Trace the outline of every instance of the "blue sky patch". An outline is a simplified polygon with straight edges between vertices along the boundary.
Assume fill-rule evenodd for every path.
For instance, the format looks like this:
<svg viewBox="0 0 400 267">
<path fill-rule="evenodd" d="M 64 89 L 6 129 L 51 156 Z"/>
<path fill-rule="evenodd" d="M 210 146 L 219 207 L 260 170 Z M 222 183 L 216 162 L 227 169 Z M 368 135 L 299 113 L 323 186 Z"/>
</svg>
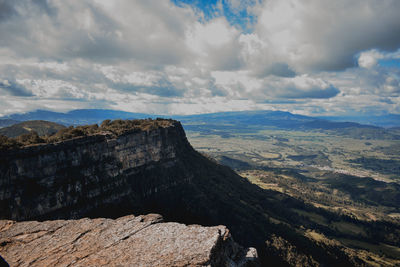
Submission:
<svg viewBox="0 0 400 267">
<path fill-rule="evenodd" d="M 399 68 L 400 70 L 400 59 L 381 59 L 383 60 L 379 60 L 379 65 L 383 66 L 384 67 L 388 67 Z"/>
<path fill-rule="evenodd" d="M 171 0 L 176 6 L 188 5 L 192 6 L 196 10 L 198 10 L 202 12 L 206 21 L 217 17 L 224 16 L 228 21 L 232 25 L 240 27 L 244 32 L 250 32 L 252 27 L 256 21 L 256 16 L 248 11 L 247 7 L 255 6 L 257 0 L 252 0 L 248 1 L 247 0 L 245 4 L 241 4 L 238 8 L 234 8 L 228 1 L 224 0 L 210 0 L 206 1 L 196 0 Z"/>
</svg>

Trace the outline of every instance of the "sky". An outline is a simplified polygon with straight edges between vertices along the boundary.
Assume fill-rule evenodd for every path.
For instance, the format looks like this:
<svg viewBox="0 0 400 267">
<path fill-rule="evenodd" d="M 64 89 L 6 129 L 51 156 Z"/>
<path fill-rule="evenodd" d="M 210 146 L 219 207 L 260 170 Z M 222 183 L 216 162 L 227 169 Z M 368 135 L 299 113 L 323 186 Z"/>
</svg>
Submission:
<svg viewBox="0 0 400 267">
<path fill-rule="evenodd" d="M 59 111 L 86 108 L 99 108 L 158 114 L 191 114 L 245 110 L 280 110 L 307 115 L 365 115 L 400 114 L 400 1 L 396 0 L 211 0 L 83 0 L 75 1 L 53 0 L 0 0 L 0 116 L 40 109 Z"/>
</svg>

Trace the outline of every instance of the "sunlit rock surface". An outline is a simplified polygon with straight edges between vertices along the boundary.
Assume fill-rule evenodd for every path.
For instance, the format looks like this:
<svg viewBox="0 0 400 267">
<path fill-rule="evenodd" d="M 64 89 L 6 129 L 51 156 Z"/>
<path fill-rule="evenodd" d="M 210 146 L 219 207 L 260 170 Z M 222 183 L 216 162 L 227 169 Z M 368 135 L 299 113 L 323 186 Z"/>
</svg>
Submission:
<svg viewBox="0 0 400 267">
<path fill-rule="evenodd" d="M 136 217 L 132 215 L 119 218 L 115 220 L 100 218 L 96 219 L 62 220 L 39 222 L 33 221 L 19 222 L 4 220 L 0 222 L 0 255 L 7 261 L 10 266 L 258 266 L 257 254 L 255 248 L 245 249 L 234 242 L 226 226 L 205 227 L 197 225 L 187 225 L 169 222 L 162 222 L 162 216 L 155 214 Z"/>
</svg>

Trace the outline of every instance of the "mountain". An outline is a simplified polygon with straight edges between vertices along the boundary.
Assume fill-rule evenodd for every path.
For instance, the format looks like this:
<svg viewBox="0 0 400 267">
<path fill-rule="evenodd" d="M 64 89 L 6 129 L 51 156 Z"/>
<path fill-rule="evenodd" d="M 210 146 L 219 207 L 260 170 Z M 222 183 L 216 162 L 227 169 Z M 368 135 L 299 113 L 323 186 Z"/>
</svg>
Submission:
<svg viewBox="0 0 400 267">
<path fill-rule="evenodd" d="M 400 127 L 400 114 L 388 114 L 384 115 L 380 115 L 348 116 L 322 116 L 317 118 L 334 121 L 343 122 L 349 121 L 367 125 L 371 125 L 388 128 L 393 127 Z"/>
<path fill-rule="evenodd" d="M 0 119 L 0 128 L 5 127 L 18 123 L 19 121 L 14 120 L 10 119 Z"/>
<path fill-rule="evenodd" d="M 92 134 L 84 134 L 62 141 L 0 152 L 0 218 L 18 220 L 75 219 L 85 217 L 97 218 L 102 217 L 115 218 L 129 214 L 161 213 L 166 220 L 188 224 L 200 224 L 204 226 L 225 225 L 230 229 L 235 240 L 243 246 L 256 248 L 264 265 L 280 266 L 285 265 L 331 266 L 344 265 L 363 266 L 365 259 L 352 248 L 343 246 L 333 242 L 316 242 L 306 236 L 318 234 L 319 240 L 330 240 L 327 238 L 339 238 L 373 244 L 382 243 L 400 246 L 400 228 L 389 222 L 367 222 L 321 209 L 277 191 L 265 190 L 243 178 L 229 168 L 207 158 L 192 148 L 180 123 L 174 120 L 155 120 L 106 122 Z M 311 214 L 319 220 L 313 220 L 303 214 Z M 362 233 L 347 229 L 357 229 L 362 226 Z"/>
<path fill-rule="evenodd" d="M 208 114 L 180 116 L 172 117 L 181 121 L 186 130 L 200 133 L 204 135 L 219 135 L 222 137 L 228 137 L 233 134 L 250 134 L 256 131 L 266 129 L 279 129 L 299 131 L 328 131 L 333 134 L 354 137 L 364 139 L 386 139 L 399 140 L 400 136 L 397 132 L 371 125 L 366 125 L 353 122 L 338 122 L 312 117 L 294 114 L 288 112 L 276 111 L 242 111 L 238 112 L 227 112 Z"/>
<path fill-rule="evenodd" d="M 294 114 L 282 111 L 250 111 L 224 112 L 194 115 L 181 115 L 169 116 L 139 113 L 133 113 L 113 110 L 91 109 L 81 109 L 63 113 L 41 110 L 30 112 L 23 114 L 13 114 L 0 119 L 17 120 L 21 121 L 32 120 L 45 120 L 67 125 L 99 124 L 106 119 L 137 119 L 165 117 L 171 117 L 182 122 L 183 127 L 188 131 L 195 132 L 205 135 L 219 135 L 222 137 L 228 137 L 234 134 L 248 134 L 265 129 L 277 129 L 307 131 L 327 131 L 336 135 L 347 136 L 360 139 L 400 140 L 400 132 L 395 130 L 387 129 L 372 125 L 360 124 L 355 122 L 343 121 L 336 121 Z"/>
<path fill-rule="evenodd" d="M 0 135 L 3 135 L 9 137 L 15 137 L 19 136 L 23 134 L 27 134 L 32 132 L 36 132 L 39 136 L 50 135 L 54 134 L 55 133 L 60 130 L 66 128 L 63 125 L 52 122 L 39 120 L 35 120 L 37 121 L 28 121 L 17 123 L 7 127 L 3 128 L 0 129 Z"/>
<path fill-rule="evenodd" d="M 379 128 L 379 127 L 368 125 L 363 125 L 352 122 L 336 122 L 307 116 L 299 115 L 281 111 L 242 111 L 238 112 L 226 112 L 207 114 L 180 116 L 174 116 L 174 118 L 179 120 L 184 124 L 192 125 L 193 124 L 212 124 L 233 125 L 238 127 L 247 125 L 252 126 L 266 126 L 287 129 L 324 129 L 326 130 L 355 127 L 360 128 Z"/>
<path fill-rule="evenodd" d="M 205 114 L 180 116 L 174 116 L 174 119 L 180 120 L 183 124 L 190 125 L 202 125 L 206 124 L 211 125 L 217 124 L 230 126 L 228 125 L 242 126 L 240 125 L 271 126 L 281 128 L 290 128 L 301 127 L 304 123 L 313 121 L 315 118 L 300 115 L 292 114 L 288 112 L 278 111 L 241 111 L 237 112 L 225 112 Z"/>
<path fill-rule="evenodd" d="M 94 109 L 81 109 L 63 113 L 41 110 L 30 112 L 23 114 L 15 114 L 9 115 L 0 119 L 9 119 L 22 121 L 31 120 L 45 120 L 67 125 L 99 124 L 106 119 L 138 119 L 164 117 L 171 117 L 182 122 L 185 130 L 205 134 L 215 134 L 223 137 L 227 137 L 234 133 L 248 133 L 267 128 L 290 130 L 311 131 L 328 131 L 337 135 L 348 136 L 363 139 L 383 139 L 400 140 L 400 132 L 386 129 L 377 126 L 345 121 L 336 121 L 294 114 L 282 111 L 250 111 L 224 112 L 194 115 L 183 115 L 167 116 L 151 114 L 123 112 L 125 111 Z"/>
<path fill-rule="evenodd" d="M 194 124 L 198 123 L 217 124 L 254 125 L 271 126 L 281 128 L 300 128 L 325 129 L 355 127 L 370 128 L 378 128 L 370 125 L 362 125 L 358 123 L 342 122 L 337 122 L 335 117 L 320 118 L 294 114 L 282 111 L 275 111 L 264 110 L 260 111 L 249 111 L 227 112 L 212 113 L 193 115 L 179 115 L 169 116 L 181 121 L 184 124 Z M 56 122 L 66 125 L 76 125 L 100 123 L 106 119 L 141 119 L 146 118 L 167 117 L 162 115 L 139 113 L 134 113 L 115 110 L 97 109 L 78 109 L 65 113 L 42 110 L 34 111 L 22 114 L 13 114 L 0 118 L 3 119 L 22 121 L 33 120 L 44 120 Z"/>
<path fill-rule="evenodd" d="M 57 112 L 42 110 L 38 110 L 22 114 L 13 114 L 6 116 L 0 119 L 8 119 L 20 121 L 35 120 L 43 120 L 50 121 L 58 123 L 65 125 L 72 125 L 97 124 L 101 123 L 104 119 L 124 119 L 143 118 L 156 117 L 147 114 L 139 113 L 133 113 L 121 111 L 114 110 L 92 109 L 81 109 L 77 110 L 73 110 L 66 113 Z"/>
</svg>

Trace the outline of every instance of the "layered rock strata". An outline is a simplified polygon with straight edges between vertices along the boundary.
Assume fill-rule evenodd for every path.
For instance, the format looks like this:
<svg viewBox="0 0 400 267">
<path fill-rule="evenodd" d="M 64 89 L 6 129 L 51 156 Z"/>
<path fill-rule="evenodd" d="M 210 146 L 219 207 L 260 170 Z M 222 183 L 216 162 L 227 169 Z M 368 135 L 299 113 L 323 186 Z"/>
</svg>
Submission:
<svg viewBox="0 0 400 267">
<path fill-rule="evenodd" d="M 166 127 L 161 127 L 148 131 L 132 131 L 116 136 L 106 132 L 94 135 L 77 138 L 59 143 L 33 146 L 7 152 L 0 152 L 0 218 L 17 220 L 67 218 L 78 218 L 96 213 L 96 209 L 102 210 L 99 215 L 104 211 L 104 206 L 122 203 L 130 209 L 134 206 L 141 207 L 146 199 L 157 193 L 168 191 L 172 187 L 189 182 L 191 176 L 176 176 L 173 169 L 177 163 L 178 154 L 183 155 L 185 150 L 192 150 L 181 126 L 177 121 Z"/>
<path fill-rule="evenodd" d="M 7 261 L 10 266 L 233 266 L 258 266 L 257 254 L 254 248 L 244 249 L 234 242 L 226 226 L 205 227 L 197 225 L 186 225 L 172 222 L 164 223 L 161 216 L 156 214 L 150 214 L 143 216 L 136 216 L 131 215 L 119 218 L 115 220 L 100 218 L 96 219 L 64 220 L 59 220 L 39 222 L 35 221 L 18 222 L 5 220 L 0 221 L 0 255 Z"/>
<path fill-rule="evenodd" d="M 19 221 L 91 218 L 116 218 L 126 215 L 135 214 L 160 213 L 166 220 L 187 224 L 198 224 L 206 226 L 225 225 L 230 229 L 238 242 L 244 246 L 260 248 L 264 244 L 267 232 L 270 226 L 263 212 L 258 211 L 260 205 L 267 207 L 270 203 L 265 203 L 262 190 L 251 184 L 227 167 L 217 164 L 198 153 L 191 146 L 180 123 L 176 121 L 168 121 L 159 127 L 146 130 L 136 129 L 128 130 L 121 134 L 114 134 L 103 132 L 52 144 L 31 146 L 12 151 L 0 152 L 0 219 Z M 259 203 L 256 209 L 249 203 Z"/>
</svg>

